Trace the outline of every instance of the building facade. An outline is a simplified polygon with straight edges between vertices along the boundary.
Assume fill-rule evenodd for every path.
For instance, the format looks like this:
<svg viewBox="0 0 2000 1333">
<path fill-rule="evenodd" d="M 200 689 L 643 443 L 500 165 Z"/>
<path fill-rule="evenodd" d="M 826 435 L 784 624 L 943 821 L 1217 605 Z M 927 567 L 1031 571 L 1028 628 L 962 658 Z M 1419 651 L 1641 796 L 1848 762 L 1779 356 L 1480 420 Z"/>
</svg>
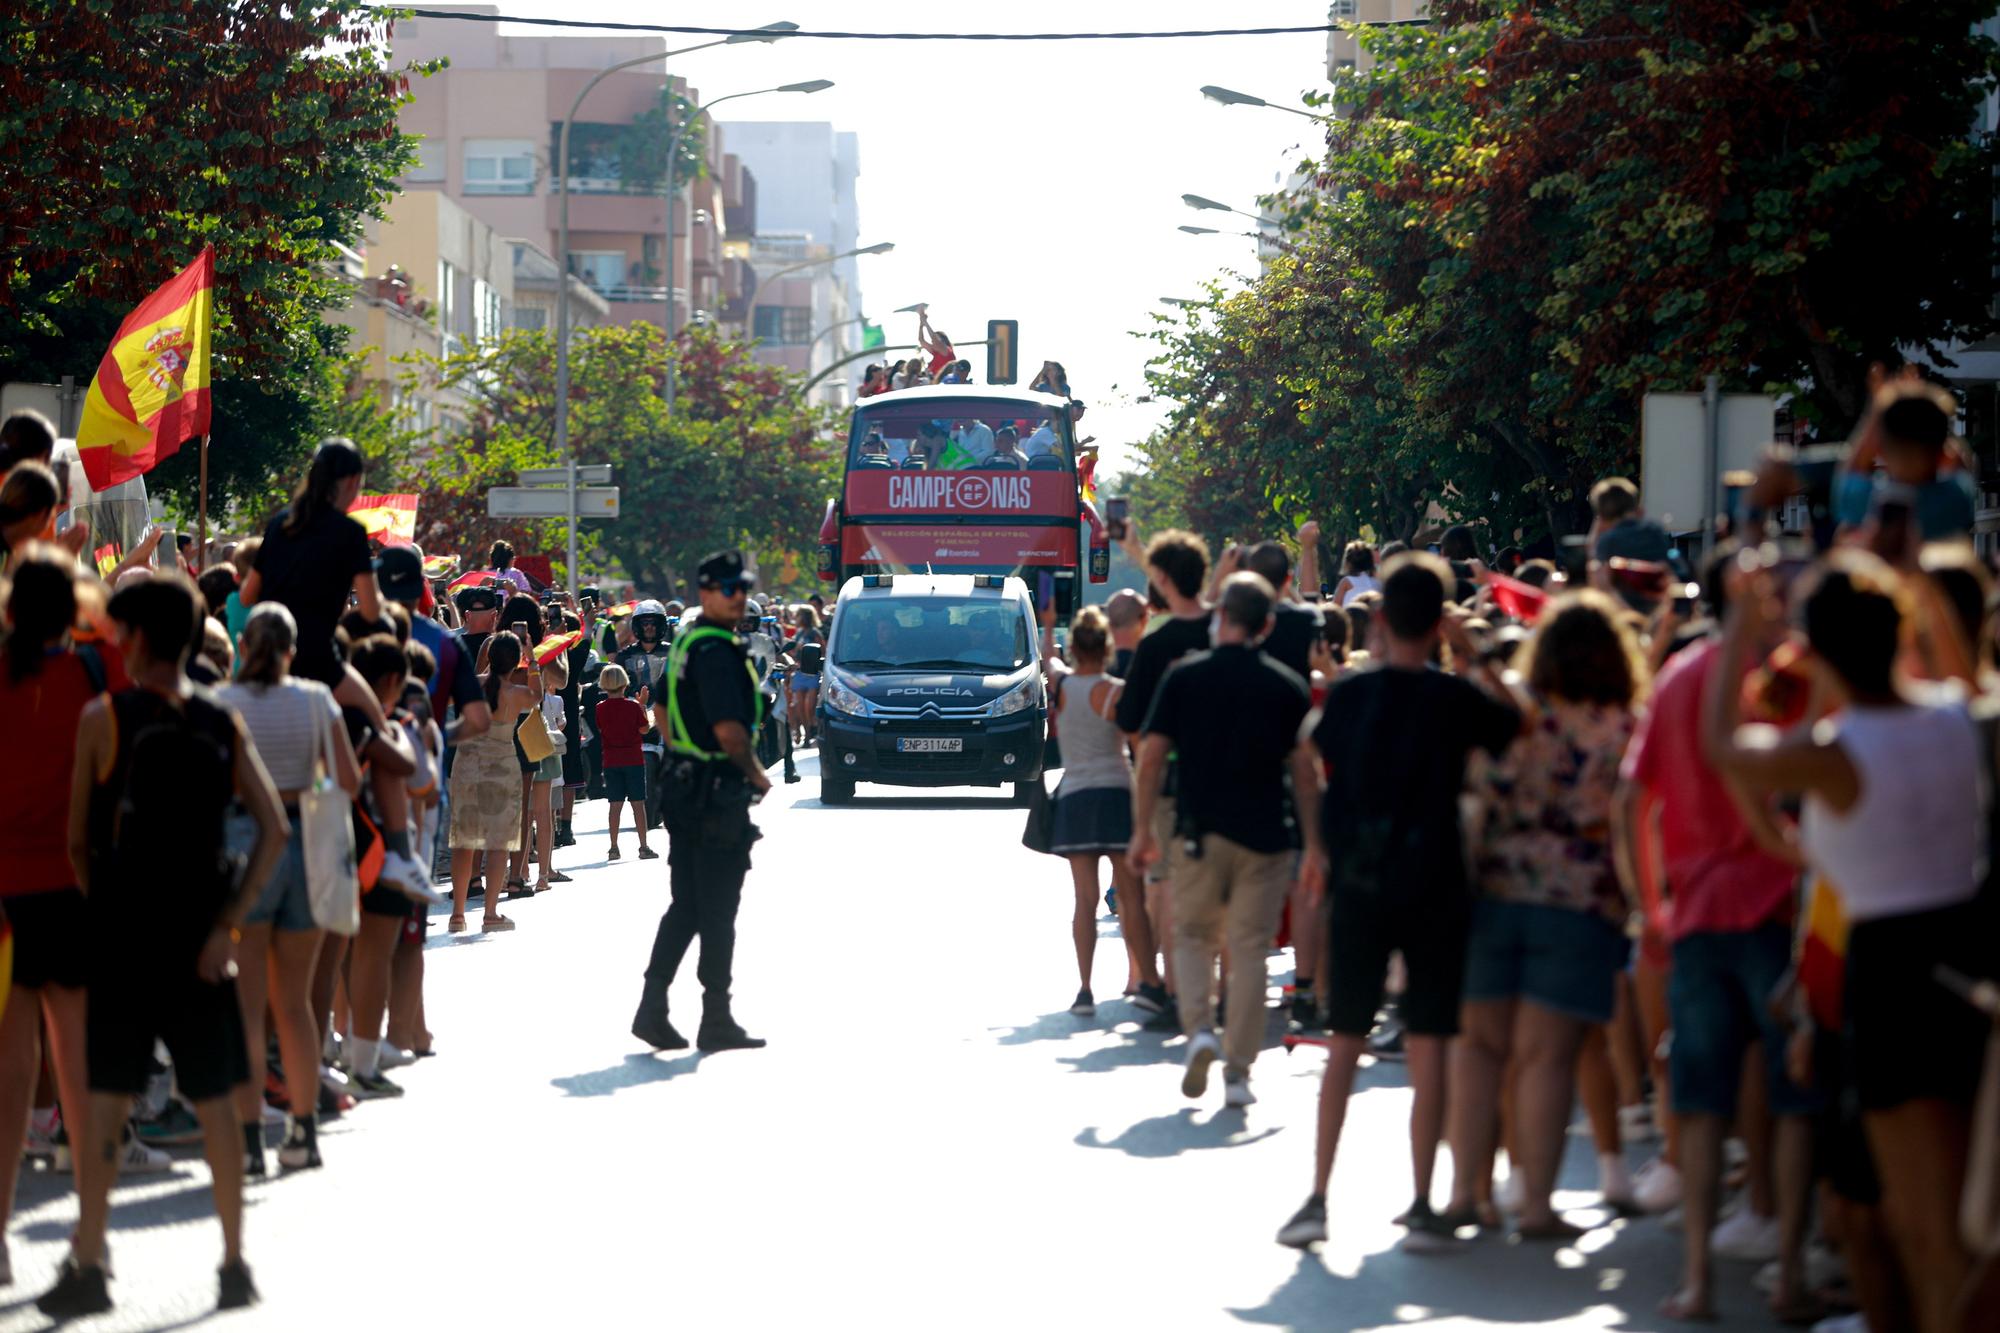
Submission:
<svg viewBox="0 0 2000 1333">
<path fill-rule="evenodd" d="M 429 78 L 414 81 L 400 127 L 421 136 L 418 164 L 403 178 L 407 193 L 443 193 L 494 228 L 552 256 L 557 252 L 562 207 L 557 172 L 560 127 L 586 85 L 614 64 L 665 53 L 664 41 L 653 37 L 502 36 L 496 24 L 423 17 L 398 21 L 393 38 L 397 60 L 446 59 L 449 66 Z M 672 270 L 674 328 L 696 319 L 714 319 L 743 297 L 744 271 L 723 261 L 729 214 L 742 214 L 742 200 L 729 193 L 749 186 L 748 174 L 723 148 L 723 135 L 711 130 L 701 137 L 705 170 L 674 199 L 674 254 L 668 263 L 665 141 L 677 110 L 671 98 L 697 96 L 682 80 L 668 77 L 663 61 L 608 75 L 592 89 L 573 122 L 568 180 L 569 271 L 603 298 L 607 323 L 666 322 L 668 271 Z M 455 9 L 495 15 L 494 5 L 466 5 Z"/>
</svg>

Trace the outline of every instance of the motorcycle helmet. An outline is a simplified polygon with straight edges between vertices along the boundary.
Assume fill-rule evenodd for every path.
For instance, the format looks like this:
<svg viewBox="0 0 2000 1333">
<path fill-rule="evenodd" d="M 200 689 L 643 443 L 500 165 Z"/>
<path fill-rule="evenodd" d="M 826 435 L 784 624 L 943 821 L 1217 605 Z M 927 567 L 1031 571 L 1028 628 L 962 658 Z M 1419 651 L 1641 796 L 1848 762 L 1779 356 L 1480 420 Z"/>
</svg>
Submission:
<svg viewBox="0 0 2000 1333">
<path fill-rule="evenodd" d="M 653 627 L 653 638 L 655 642 L 666 642 L 668 637 L 668 618 L 665 608 L 658 600 L 645 599 L 638 602 L 632 615 L 632 633 L 643 642 L 646 637 L 641 631 L 649 622 Z"/>
</svg>

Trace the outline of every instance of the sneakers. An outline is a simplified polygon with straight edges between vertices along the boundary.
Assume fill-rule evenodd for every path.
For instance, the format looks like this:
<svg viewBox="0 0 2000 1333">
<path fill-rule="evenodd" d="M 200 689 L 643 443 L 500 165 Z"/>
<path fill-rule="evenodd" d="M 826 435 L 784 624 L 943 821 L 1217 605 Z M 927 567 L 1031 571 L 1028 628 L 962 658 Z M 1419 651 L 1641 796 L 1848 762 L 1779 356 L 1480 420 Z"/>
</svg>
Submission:
<svg viewBox="0 0 2000 1333">
<path fill-rule="evenodd" d="M 1367 1041 L 1369 1052 L 1378 1059 L 1397 1061 L 1404 1059 L 1404 1047 L 1405 1029 L 1399 1014 L 1392 1006 Z"/>
<path fill-rule="evenodd" d="M 201 1142 L 202 1130 L 198 1117 L 184 1104 L 176 1099 L 169 1099 L 159 1114 L 150 1119 L 134 1121 L 139 1138 L 150 1145 L 177 1146 Z"/>
<path fill-rule="evenodd" d="M 416 1063 L 419 1058 L 415 1052 L 384 1042 L 380 1048 L 378 1058 L 378 1069 L 383 1070 L 407 1067 Z"/>
<path fill-rule="evenodd" d="M 615 846 L 609 849 L 607 853 L 607 861 L 615 861 L 621 860 L 621 851 Z"/>
<path fill-rule="evenodd" d="M 414 901 L 432 906 L 442 905 L 449 900 L 449 896 L 440 892 L 430 881 L 430 877 L 411 857 L 395 851 L 387 851 L 377 881 L 397 890 Z"/>
<path fill-rule="evenodd" d="M 1092 991 L 1087 987 L 1080 989 L 1068 1012 L 1072 1015 L 1080 1017 L 1087 1017 L 1094 1016 L 1096 1011 Z"/>
<path fill-rule="evenodd" d="M 1418 1199 L 1396 1222 L 1406 1228 L 1404 1248 L 1413 1253 L 1442 1253 L 1453 1252 L 1459 1248 L 1455 1228 L 1435 1212 L 1428 1200 Z"/>
<path fill-rule="evenodd" d="M 1314 990 L 1309 986 L 1294 987 L 1289 1004 L 1289 1021 L 1301 1030 L 1310 1030 L 1319 1026 L 1318 1003 Z"/>
<path fill-rule="evenodd" d="M 1641 1102 L 1620 1107 L 1618 1113 L 1622 1143 L 1630 1144 L 1657 1140 L 1661 1137 L 1650 1103 Z"/>
<path fill-rule="evenodd" d="M 1163 985 L 1142 983 L 1133 997 L 1132 1004 L 1142 1012 L 1152 1015 L 1164 1014 L 1169 1007 L 1170 998 Z"/>
<path fill-rule="evenodd" d="M 1281 1245 L 1302 1249 L 1316 1243 L 1323 1243 L 1327 1237 L 1327 1214 L 1324 1195 L 1312 1195 L 1279 1231 L 1276 1238 Z"/>
<path fill-rule="evenodd" d="M 1220 1043 L 1212 1030 L 1205 1029 L 1194 1034 L 1189 1042 L 1184 1074 L 1181 1086 L 1184 1095 L 1190 1098 L 1200 1098 L 1206 1091 L 1209 1067 L 1221 1053 Z"/>
<path fill-rule="evenodd" d="M 655 851 L 649 846 L 642 846 L 638 852 L 637 859 L 642 860 L 654 860 L 659 859 L 659 853 Z"/>
<path fill-rule="evenodd" d="M 1620 1214 L 1626 1214 L 1640 1211 L 1633 1192 L 1633 1182 L 1622 1153 L 1598 1154 L 1598 1180 L 1604 1204 Z"/>
<path fill-rule="evenodd" d="M 165 1151 L 148 1146 L 134 1131 L 128 1122 L 119 1161 L 120 1174 L 144 1174 L 165 1172 L 173 1167 L 173 1158 Z"/>
<path fill-rule="evenodd" d="M 365 1101 L 400 1097 L 405 1093 L 403 1088 L 378 1071 L 372 1074 L 356 1072 L 349 1075 L 350 1088 L 357 1099 Z"/>
<path fill-rule="evenodd" d="M 1683 1184 L 1681 1174 L 1677 1168 L 1664 1160 L 1656 1158 L 1650 1161 L 1637 1172 L 1632 1183 L 1632 1198 L 1638 1207 L 1648 1214 L 1663 1214 L 1679 1206 L 1683 1197 Z"/>
<path fill-rule="evenodd" d="M 260 1298 L 247 1265 L 240 1258 L 218 1270 L 218 1293 L 217 1310 L 222 1311 L 244 1308 L 257 1303 Z"/>
<path fill-rule="evenodd" d="M 712 1020 L 705 1018 L 697 1032 L 696 1045 L 698 1050 L 709 1053 L 733 1050 L 764 1048 L 767 1044 L 765 1039 L 752 1037 L 732 1019 L 724 1018 Z"/>
<path fill-rule="evenodd" d="M 1779 1223 L 1775 1217 L 1760 1217 L 1746 1204 L 1715 1227 L 1711 1234 L 1711 1251 L 1718 1258 L 1766 1263 L 1777 1258 L 1780 1251 Z"/>
<path fill-rule="evenodd" d="M 1225 1106 L 1233 1108 L 1245 1108 L 1256 1103 L 1258 1099 L 1250 1087 L 1248 1075 L 1225 1072 L 1224 1082 L 1225 1088 Z"/>
<path fill-rule="evenodd" d="M 59 1111 L 56 1107 L 49 1107 L 46 1113 L 38 1108 L 32 1113 L 24 1145 L 23 1156 L 28 1159 L 42 1159 L 53 1163 L 62 1141 L 62 1129 Z"/>
<path fill-rule="evenodd" d="M 672 1050 L 687 1049 L 689 1041 L 674 1028 L 665 1013 L 643 1003 L 632 1024 L 631 1029 L 633 1035 L 656 1050 Z"/>
<path fill-rule="evenodd" d="M 106 1271 L 101 1265 L 82 1269 L 72 1258 L 64 1261 L 56 1284 L 35 1302 L 40 1313 L 61 1321 L 106 1312 L 113 1308 Z"/>
<path fill-rule="evenodd" d="M 311 1169 L 322 1166 L 323 1162 L 317 1148 L 317 1120 L 288 1117 L 284 1139 L 278 1151 L 278 1159 L 281 1166 L 288 1170 Z"/>
</svg>

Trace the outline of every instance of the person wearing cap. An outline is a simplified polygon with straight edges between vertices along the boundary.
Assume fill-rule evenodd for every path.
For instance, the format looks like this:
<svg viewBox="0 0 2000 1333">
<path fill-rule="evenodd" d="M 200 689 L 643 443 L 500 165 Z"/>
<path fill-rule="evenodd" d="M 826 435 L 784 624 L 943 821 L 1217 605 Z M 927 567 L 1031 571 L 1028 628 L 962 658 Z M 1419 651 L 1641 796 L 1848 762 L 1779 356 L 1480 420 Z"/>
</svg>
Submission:
<svg viewBox="0 0 2000 1333">
<path fill-rule="evenodd" d="M 738 550 L 714 553 L 698 567 L 701 619 L 685 623 L 674 641 L 663 687 L 651 697 L 655 720 L 671 751 L 665 770 L 663 808 L 670 837 L 671 904 L 659 924 L 631 1031 L 656 1049 L 682 1049 L 689 1044 L 668 1019 L 668 989 L 688 948 L 700 936 L 697 972 L 703 991 L 703 1017 L 694 1043 L 702 1052 L 762 1048 L 764 1040 L 749 1036 L 732 1016 L 730 993 L 736 917 L 752 846 L 760 834 L 749 818 L 750 808 L 772 785 L 755 757 L 756 736 L 764 715 L 756 674 L 747 646 L 735 630 L 744 618 L 754 580 Z"/>
<path fill-rule="evenodd" d="M 472 655 L 476 668 L 480 647 L 498 628 L 502 597 L 500 589 L 483 585 L 472 585 L 460 589 L 452 596 L 462 622 L 460 633 L 466 650 Z"/>
<path fill-rule="evenodd" d="M 437 671 L 427 683 L 434 716 L 440 721 L 448 748 L 487 730 L 492 721 L 475 668 L 475 650 L 468 646 L 464 633 L 448 628 L 423 611 L 427 590 L 420 549 L 412 546 L 386 548 L 375 561 L 378 588 L 386 599 L 411 609 L 411 638 L 429 650 L 437 663 Z M 491 611 L 497 614 L 497 601 L 491 589 L 472 589 L 485 594 Z"/>
</svg>

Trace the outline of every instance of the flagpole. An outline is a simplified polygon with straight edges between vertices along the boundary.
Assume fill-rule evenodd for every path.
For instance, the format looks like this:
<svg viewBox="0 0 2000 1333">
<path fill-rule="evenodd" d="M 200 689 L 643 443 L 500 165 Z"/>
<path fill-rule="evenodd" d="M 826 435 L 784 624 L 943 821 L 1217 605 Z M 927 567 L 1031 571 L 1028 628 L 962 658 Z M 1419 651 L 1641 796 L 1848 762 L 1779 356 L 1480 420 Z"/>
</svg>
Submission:
<svg viewBox="0 0 2000 1333">
<path fill-rule="evenodd" d="M 196 563 L 197 575 L 205 570 L 207 543 L 207 519 L 206 490 L 208 475 L 208 433 L 201 435 L 198 451 L 198 533 Z"/>
</svg>

